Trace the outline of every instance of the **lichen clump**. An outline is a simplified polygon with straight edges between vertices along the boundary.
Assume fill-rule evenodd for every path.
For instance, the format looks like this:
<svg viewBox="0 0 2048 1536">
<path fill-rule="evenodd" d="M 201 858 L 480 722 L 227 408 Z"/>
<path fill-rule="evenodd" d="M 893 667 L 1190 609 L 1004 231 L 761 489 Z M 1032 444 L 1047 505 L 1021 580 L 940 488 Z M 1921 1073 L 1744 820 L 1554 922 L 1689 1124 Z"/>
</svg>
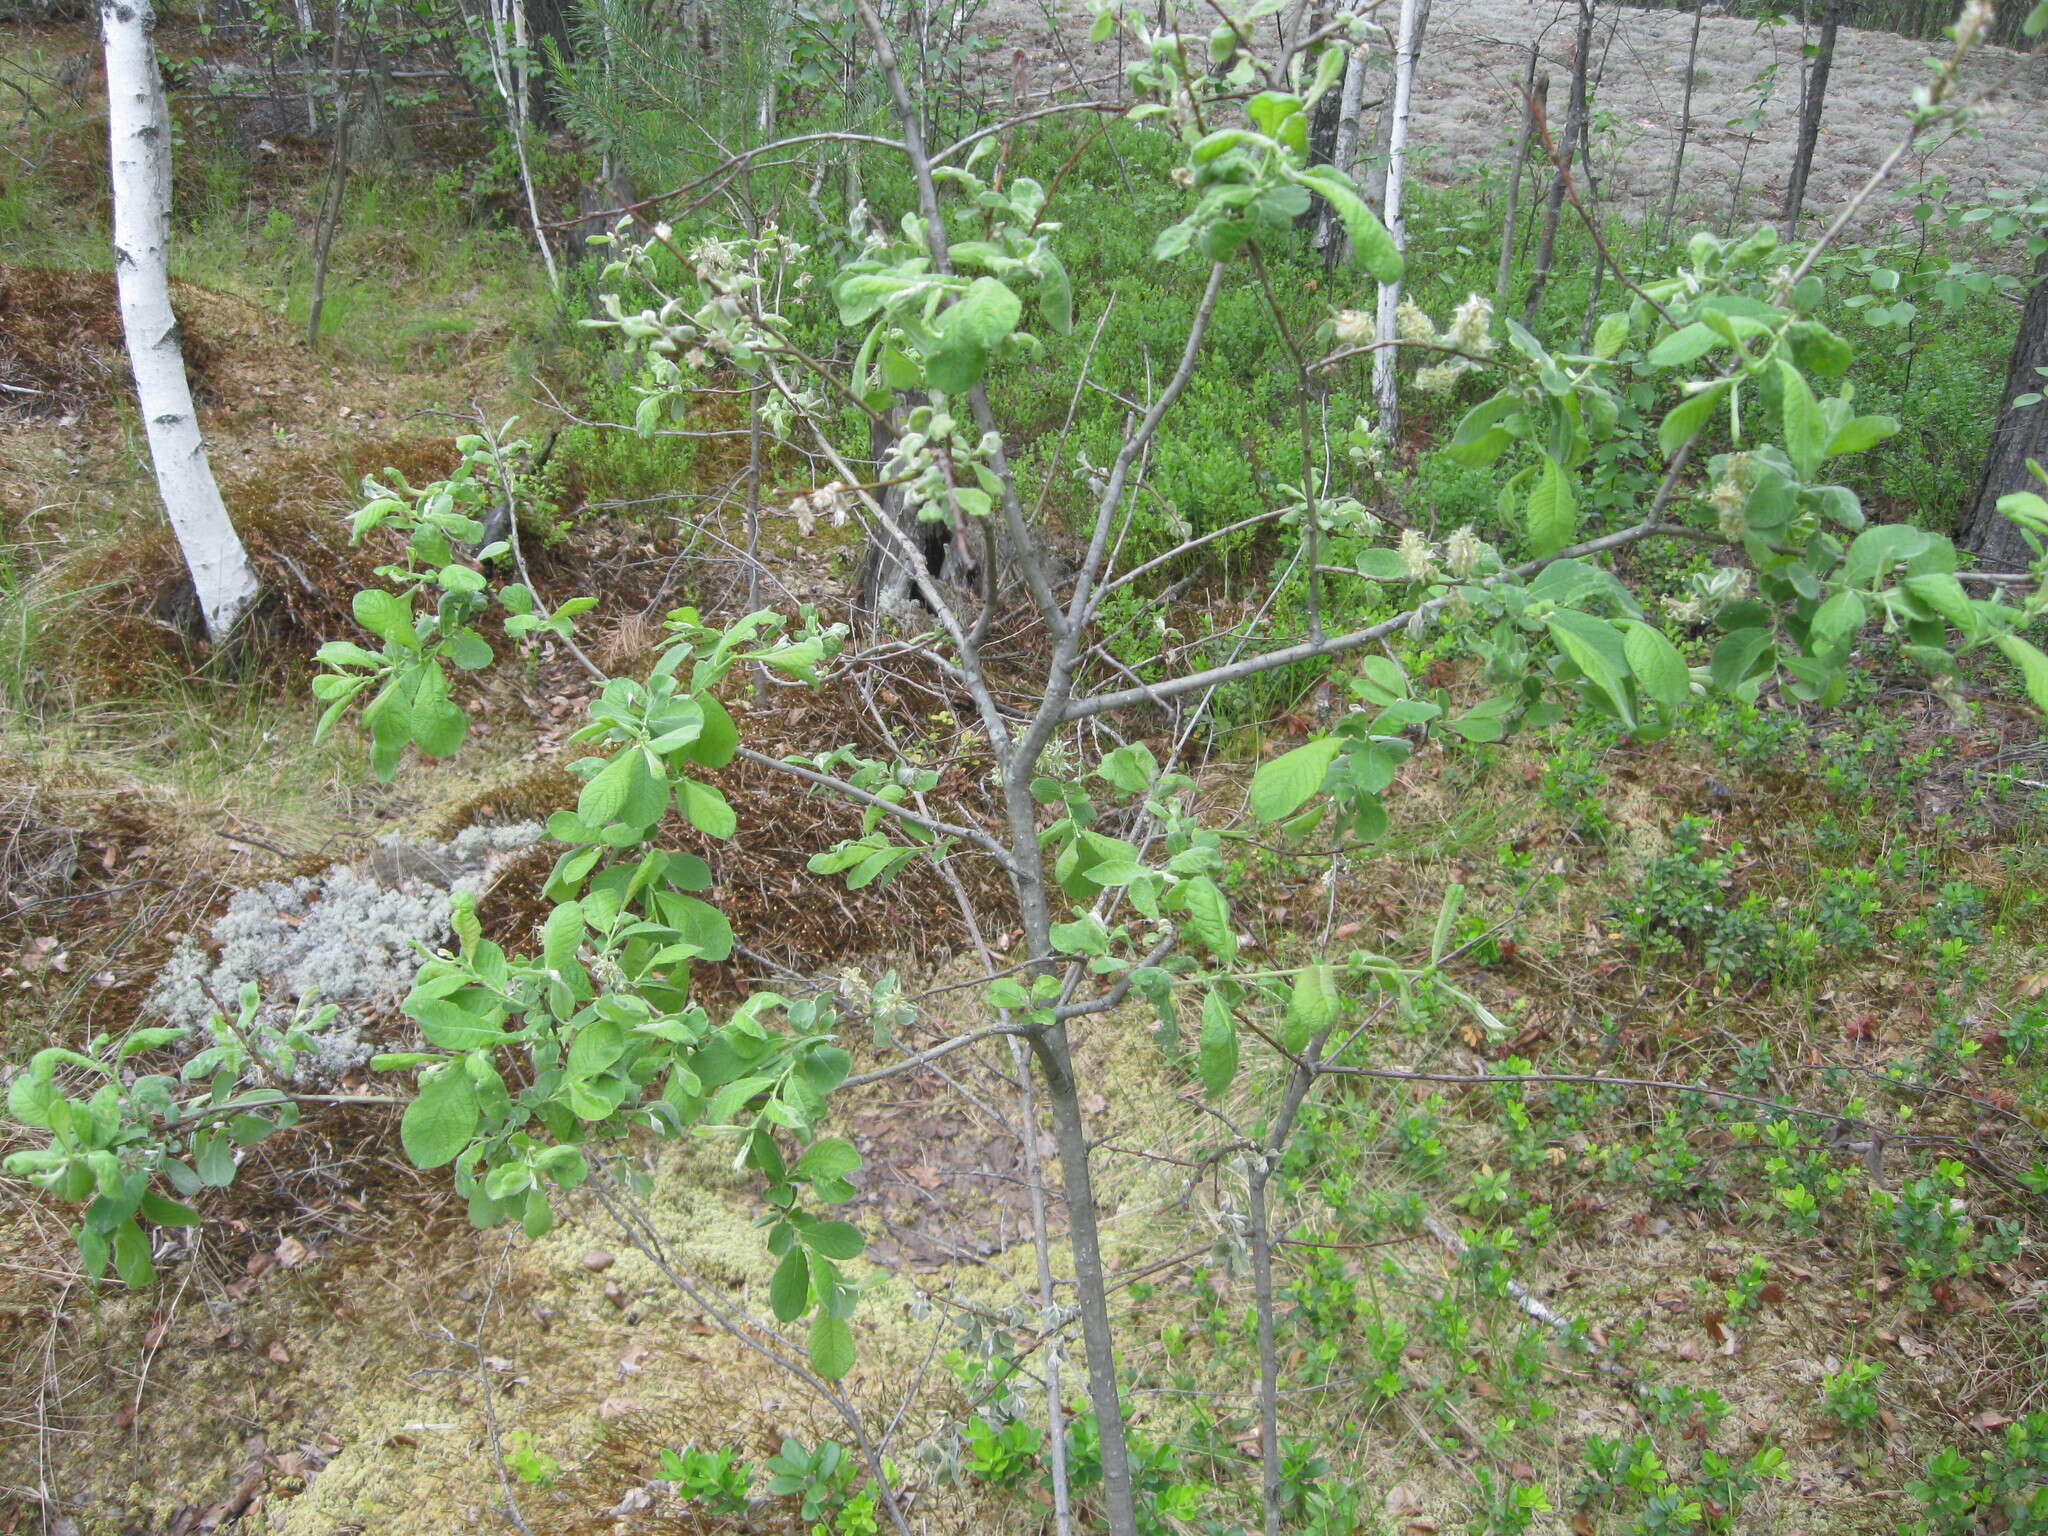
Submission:
<svg viewBox="0 0 2048 1536">
<path fill-rule="evenodd" d="M 280 1029 L 316 1006 L 333 1005 L 338 1011 L 312 1035 L 313 1048 L 297 1058 L 294 1075 L 301 1084 L 331 1084 L 367 1061 L 375 1048 L 363 1036 L 366 1008 L 402 996 L 428 951 L 445 941 L 450 931 L 452 894 L 480 891 L 497 859 L 533 845 L 543 834 L 537 823 L 466 828 L 447 843 L 421 845 L 390 835 L 362 862 L 287 881 L 271 881 L 236 892 L 205 942 L 187 935 L 174 950 L 146 999 L 145 1010 L 202 1041 L 212 1015 L 232 1009 L 244 986 L 254 983 L 262 999 L 258 1020 Z"/>
</svg>

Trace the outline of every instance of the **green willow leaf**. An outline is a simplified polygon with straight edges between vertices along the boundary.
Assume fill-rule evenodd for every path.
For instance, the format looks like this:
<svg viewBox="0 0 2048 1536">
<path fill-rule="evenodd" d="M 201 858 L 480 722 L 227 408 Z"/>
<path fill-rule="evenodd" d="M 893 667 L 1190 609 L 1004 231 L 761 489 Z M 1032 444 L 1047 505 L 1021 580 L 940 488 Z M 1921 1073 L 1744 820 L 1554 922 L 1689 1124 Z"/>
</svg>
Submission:
<svg viewBox="0 0 2048 1536">
<path fill-rule="evenodd" d="M 1525 528 L 1534 554 L 1541 557 L 1553 554 L 1569 545 L 1576 529 L 1576 506 L 1569 477 L 1558 463 L 1546 455 L 1539 466 L 1537 482 L 1529 498 L 1525 512 Z"/>
<path fill-rule="evenodd" d="M 992 350 L 1015 330 L 1021 315 L 1021 302 L 1008 287 L 991 277 L 977 277 L 960 299 L 939 315 L 937 345 L 925 364 L 928 381 L 933 388 L 949 394 L 964 392 L 980 380 Z"/>
<path fill-rule="evenodd" d="M 1687 398 L 1665 417 L 1659 429 L 1659 449 L 1667 460 L 1675 456 L 1682 447 L 1704 429 L 1709 419 L 1727 396 L 1732 386 L 1729 381 L 1721 381 Z"/>
<path fill-rule="evenodd" d="M 812 1367 L 826 1381 L 839 1381 L 850 1372 L 857 1360 L 852 1332 L 846 1320 L 821 1312 L 812 1324 L 808 1340 L 808 1352 Z"/>
<path fill-rule="evenodd" d="M 1626 655 L 1621 638 L 1609 622 L 1572 610 L 1559 610 L 1548 617 L 1546 624 L 1563 651 L 1605 699 L 1625 727 L 1633 728 L 1635 722 L 1625 682 Z"/>
<path fill-rule="evenodd" d="M 2007 633 L 1999 636 L 1994 642 L 2005 656 L 2020 670 L 2028 696 L 2037 708 L 2048 714 L 2048 655 L 2016 634 Z"/>
<path fill-rule="evenodd" d="M 1236 1075 L 1239 1053 L 1237 1026 L 1229 1005 L 1217 991 L 1211 990 L 1203 996 L 1202 1025 L 1198 1047 L 1198 1072 L 1206 1097 L 1214 1099 L 1226 1090 Z"/>
<path fill-rule="evenodd" d="M 1198 876 L 1184 882 L 1180 888 L 1181 902 L 1186 914 L 1186 927 L 1208 951 L 1227 963 L 1235 959 L 1237 951 L 1237 935 L 1231 924 L 1228 903 L 1220 889 L 1206 876 Z"/>
<path fill-rule="evenodd" d="M 416 1098 L 407 1108 L 401 1120 L 401 1144 L 415 1166 L 426 1169 L 448 1164 L 468 1145 L 476 1130 L 479 1114 L 474 1087 L 467 1073 L 454 1064 L 423 1076 Z"/>
<path fill-rule="evenodd" d="M 792 1246 L 779 1263 L 771 1280 L 769 1296 L 771 1311 L 782 1324 L 792 1322 L 804 1312 L 810 1300 L 809 1263 L 801 1247 Z"/>
<path fill-rule="evenodd" d="M 1801 479 L 1809 482 L 1817 474 L 1831 437 L 1825 414 L 1802 373 L 1790 362 L 1781 358 L 1779 364 L 1785 449 Z"/>
<path fill-rule="evenodd" d="M 1290 1053 L 1299 1055 L 1315 1036 L 1330 1028 L 1337 1018 L 1341 1002 L 1334 969 L 1330 964 L 1321 963 L 1304 967 L 1295 977 L 1282 1031 L 1282 1042 Z"/>
<path fill-rule="evenodd" d="M 804 1244 L 823 1257 L 835 1260 L 848 1260 L 858 1257 L 865 1249 L 865 1238 L 858 1228 L 846 1221 L 828 1221 L 819 1223 L 804 1233 Z"/>
<path fill-rule="evenodd" d="M 1248 795 L 1253 814 L 1265 822 L 1281 821 L 1293 815 L 1319 790 L 1342 744 L 1336 737 L 1325 737 L 1291 750 L 1260 766 L 1253 777 Z"/>
<path fill-rule="evenodd" d="M 1681 654 L 1668 638 L 1655 628 L 1643 622 L 1631 620 L 1626 623 L 1623 635 L 1624 650 L 1629 666 L 1641 692 L 1654 700 L 1668 712 L 1676 712 L 1684 706 L 1690 694 L 1690 673 Z"/>
</svg>

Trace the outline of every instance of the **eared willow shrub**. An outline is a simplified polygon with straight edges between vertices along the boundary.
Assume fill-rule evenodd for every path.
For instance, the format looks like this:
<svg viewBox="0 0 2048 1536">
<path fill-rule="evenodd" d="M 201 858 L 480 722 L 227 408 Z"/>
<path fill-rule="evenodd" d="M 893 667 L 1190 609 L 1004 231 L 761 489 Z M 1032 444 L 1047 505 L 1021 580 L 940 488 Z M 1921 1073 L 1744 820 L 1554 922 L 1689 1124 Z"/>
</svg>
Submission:
<svg viewBox="0 0 2048 1536">
<path fill-rule="evenodd" d="M 708 862 L 661 846 L 672 812 L 716 842 L 740 831 L 710 773 L 739 756 L 860 809 L 861 829 L 810 864 L 853 885 L 885 882 L 913 861 L 990 860 L 1009 890 L 1005 952 L 980 978 L 990 1025 L 907 1056 L 880 1030 L 873 1081 L 983 1038 L 1020 1044 L 1042 1089 L 1060 1169 L 1069 1289 L 1040 1305 L 1048 1339 L 1077 1311 L 1095 1470 L 1112 1536 L 1199 1513 L 1192 1489 L 1165 1481 L 1127 1425 L 1076 1033 L 1133 998 L 1150 1004 L 1208 1098 L 1265 1095 L 1221 1176 L 1237 1184 L 1229 1247 L 1253 1273 L 1265 1528 L 1282 1523 L 1280 1400 L 1267 1194 L 1300 1110 L 1326 1076 L 1362 1070 L 1376 1009 L 1459 1011 L 1496 1035 L 1506 1026 L 1448 976 L 1464 891 L 1450 886 L 1428 945 L 1407 962 L 1358 946 L 1279 966 L 1243 943 L 1228 836 L 1369 843 L 1385 835 L 1402 766 L 1420 743 L 1492 742 L 1578 714 L 1642 741 L 1668 734 L 1698 693 L 1836 704 L 1870 623 L 1905 636 L 1907 661 L 1942 679 L 1970 652 L 1998 650 L 2048 709 L 2048 659 L 2022 632 L 2048 612 L 2048 589 L 1973 596 L 1949 541 L 1908 525 L 1873 525 L 1832 466 L 1897 430 L 1854 406 L 1847 344 L 1820 322 L 1825 283 L 1768 230 L 1730 241 L 1704 233 L 1597 324 L 1590 353 L 1562 349 L 1471 302 L 1450 322 L 1459 360 L 1495 391 L 1460 420 L 1447 451 L 1473 470 L 1498 466 L 1501 510 L 1521 553 L 1385 537 L 1335 485 L 1316 423 L 1320 377 L 1355 353 L 1336 333 L 1295 336 L 1266 269 L 1318 195 L 1337 212 L 1367 273 L 1394 283 L 1402 256 L 1343 172 L 1309 162 L 1310 119 L 1373 37 L 1357 17 L 1272 42 L 1271 0 L 1180 35 L 1175 14 L 1103 4 L 1093 32 L 1133 43 L 1129 119 L 1154 123 L 1177 158 L 1153 256 L 1188 268 L 1186 327 L 1144 376 L 1095 382 L 1133 403 L 1118 447 L 1090 478 L 1073 562 L 1053 558 L 1035 538 L 1010 453 L 1018 437 L 981 388 L 991 373 L 1041 365 L 1043 342 L 1107 302 L 1068 277 L 1051 190 L 1003 167 L 994 131 L 933 150 L 881 19 L 857 0 L 915 198 L 890 222 L 857 210 L 835 275 L 807 290 L 779 233 L 699 245 L 688 273 L 622 226 L 601 327 L 653 377 L 635 418 L 643 432 L 691 408 L 697 367 L 719 358 L 758 400 L 758 418 L 907 574 L 929 619 L 886 643 L 897 665 L 926 668 L 988 746 L 996 818 L 958 807 L 930 767 L 821 742 L 773 759 L 744 746 L 720 691 L 755 666 L 817 685 L 845 638 L 807 609 L 712 622 L 689 608 L 669 615 L 670 642 L 643 677 L 604 677 L 575 744 L 582 794 L 546 828 L 561 852 L 540 891 L 551 907 L 530 953 L 487 942 L 465 900 L 450 903 L 454 943 L 421 966 L 405 1004 L 423 1045 L 372 1064 L 415 1080 L 400 1139 L 419 1167 L 449 1167 L 475 1222 L 547 1230 L 557 1196 L 633 1135 L 718 1137 L 758 1190 L 776 1320 L 806 1323 L 806 1354 L 781 1357 L 853 1427 L 882 1509 L 908 1533 L 852 1400 L 828 1386 L 853 1369 L 862 1233 L 828 1209 L 852 1198 L 859 1154 L 824 1129 L 832 1094 L 852 1075 L 836 994 L 757 993 L 717 1019 L 691 995 L 690 966 L 732 952 Z M 1210 327 L 1227 284 L 1252 297 L 1289 340 L 1301 473 L 1271 501 L 1226 509 L 1284 542 L 1289 602 L 1126 676 L 1095 665 L 1120 597 L 1145 597 L 1213 553 L 1203 535 L 1136 562 L 1124 539 L 1190 379 L 1219 362 Z M 469 721 L 450 676 L 496 659 L 473 621 L 495 604 L 511 637 L 569 636 L 582 598 L 548 612 L 477 543 L 510 446 L 477 435 L 446 483 L 376 487 L 357 521 L 404 531 L 408 549 L 354 605 L 371 643 L 323 647 L 325 726 L 359 707 L 375 773 L 459 748 Z M 1081 721 L 1183 701 L 1197 720 L 1217 691 L 1302 663 L 1325 668 L 1340 704 L 1329 730 L 1257 766 L 1241 814 L 1215 806 L 1173 746 L 1158 754 L 1139 732 L 1099 756 Z M 162 1153 L 149 1125 L 113 1148 L 99 1127 L 123 1124 L 118 1083 L 75 1100 L 69 1074 L 98 1067 L 41 1052 L 9 1098 L 17 1119 L 49 1133 L 31 1171 L 76 1202 L 110 1190 L 128 1253 Z M 1708 639 L 1684 651 L 1601 556 L 1666 537 L 1718 542 L 1755 580 L 1698 596 Z M 1587 465 L 1622 433 L 1664 476 L 1634 524 L 1582 539 Z M 914 516 L 985 552 L 988 586 L 969 597 L 935 578 L 873 473 L 879 457 L 913 489 Z M 1390 648 L 1448 625 L 1482 664 L 1476 704 L 1417 681 Z M 1640 904 L 1643 931 L 1686 937 L 1719 906 L 1718 878 L 1673 865 L 1672 889 Z M 1380 581 L 1392 618 L 1341 633 L 1329 627 L 1328 583 Z M 1005 604 L 1024 611 L 1043 639 L 991 685 L 983 646 Z M 1447 1157 L 1427 1105 L 1397 1128 L 1408 1165 L 1433 1175 Z M 1951 119 L 1956 60 L 1935 69 L 1912 112 L 1911 134 Z M 798 1447 L 774 1470 L 789 1492 L 833 1483 L 840 1467 Z M 1700 471 L 1731 486 L 1727 526 L 1702 527 Z M 2038 553 L 2048 505 L 2007 499 Z M 633 1160 L 611 1158 L 604 1194 L 634 1189 Z M 1056 1417 L 1061 1358 L 1037 1360 Z M 1671 1146 L 1671 1178 L 1688 1183 L 1698 1157 Z M 1463 1338 L 1471 1319 L 1453 1306 L 1432 1325 Z M 1302 615 L 1293 635 L 1264 625 L 1270 611 Z M 1726 1411 L 1716 1398 L 1683 1405 L 1702 1422 Z M 80 1244 L 108 1242 L 90 1204 Z M 1515 1490 L 1512 1519 L 1542 1512 Z"/>
</svg>

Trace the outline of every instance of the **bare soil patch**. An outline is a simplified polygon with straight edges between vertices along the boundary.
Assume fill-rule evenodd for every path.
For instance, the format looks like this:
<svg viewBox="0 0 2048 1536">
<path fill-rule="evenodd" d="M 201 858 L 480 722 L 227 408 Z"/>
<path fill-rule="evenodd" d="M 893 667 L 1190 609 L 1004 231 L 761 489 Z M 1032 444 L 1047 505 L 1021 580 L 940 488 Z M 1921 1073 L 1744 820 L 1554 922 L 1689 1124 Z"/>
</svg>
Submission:
<svg viewBox="0 0 2048 1536">
<path fill-rule="evenodd" d="M 1529 48 L 1533 42 L 1553 80 L 1551 101 L 1560 121 L 1572 36 L 1570 7 L 1527 0 L 1434 0 L 1415 84 L 1410 146 L 1412 171 L 1428 183 L 1450 184 L 1505 167 L 1518 131 Z M 1775 217 L 1789 170 L 1799 108 L 1800 30 L 1710 14 L 1701 25 L 1681 200 L 1694 210 L 1734 219 Z M 1668 190 L 1684 102 L 1690 12 L 1603 6 L 1596 47 L 1595 146 L 1603 199 L 1641 211 L 1660 211 Z M 2048 179 L 2048 58 L 1983 47 L 1964 70 L 1965 97 L 1983 102 L 1968 124 L 1930 136 L 1894 173 L 1894 187 L 1938 173 L 1963 192 L 2034 187 Z M 1927 78 L 1926 60 L 1941 47 L 1890 33 L 1841 29 L 1807 202 L 1815 216 L 1827 216 L 1844 203 L 1900 140 L 1911 90 Z M 1088 13 L 1077 5 L 1042 7 L 1033 0 L 996 0 L 982 13 L 981 30 L 1004 45 L 999 60 L 1021 52 L 1028 82 L 1036 88 L 1084 86 L 1091 94 L 1118 94 L 1129 49 L 1087 43 Z M 1755 127 L 1734 125 L 1762 98 Z M 1776 85 L 1766 91 L 1758 77 L 1774 64 Z M 1382 94 L 1375 78 L 1366 100 Z"/>
</svg>

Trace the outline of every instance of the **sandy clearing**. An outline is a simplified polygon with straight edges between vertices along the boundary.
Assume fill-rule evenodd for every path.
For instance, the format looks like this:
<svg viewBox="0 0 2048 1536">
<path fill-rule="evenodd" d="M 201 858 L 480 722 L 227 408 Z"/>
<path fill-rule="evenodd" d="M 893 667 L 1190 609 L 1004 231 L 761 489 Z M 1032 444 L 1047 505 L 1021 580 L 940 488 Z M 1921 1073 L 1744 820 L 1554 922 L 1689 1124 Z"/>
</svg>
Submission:
<svg viewBox="0 0 2048 1536">
<path fill-rule="evenodd" d="M 1505 164 L 1518 126 L 1521 83 L 1531 42 L 1538 41 L 1553 81 L 1554 116 L 1560 124 L 1573 28 L 1570 6 L 1544 0 L 1434 0 L 1418 78 L 1411 144 L 1418 174 L 1441 185 Z M 1752 218 L 1772 217 L 1783 195 L 1798 109 L 1800 29 L 1709 15 L 1702 24 L 1684 183 L 1694 205 L 1728 206 L 1740 179 L 1743 211 Z M 1600 20 L 1596 48 L 1596 152 L 1604 197 L 1659 208 L 1668 186 L 1681 113 L 1690 12 L 1609 8 Z M 1937 172 L 1963 190 L 2048 186 L 2048 58 L 1986 48 L 1965 72 L 1966 92 L 1983 100 L 1970 125 L 1931 136 L 1894 174 L 1895 187 Z M 1935 49 L 1923 41 L 1845 28 L 1841 33 L 1807 205 L 1822 217 L 1842 204 L 1898 142 L 1904 131 L 1903 108 Z M 1022 51 L 1034 86 L 1090 80 L 1097 92 L 1113 89 L 1119 56 L 1115 45 L 1086 43 L 1087 13 L 1074 0 L 991 0 L 976 28 L 1008 50 Z M 1758 101 L 1760 76 L 1776 63 L 1776 89 L 1763 92 L 1762 120 L 1754 130 L 1731 126 Z"/>
</svg>

